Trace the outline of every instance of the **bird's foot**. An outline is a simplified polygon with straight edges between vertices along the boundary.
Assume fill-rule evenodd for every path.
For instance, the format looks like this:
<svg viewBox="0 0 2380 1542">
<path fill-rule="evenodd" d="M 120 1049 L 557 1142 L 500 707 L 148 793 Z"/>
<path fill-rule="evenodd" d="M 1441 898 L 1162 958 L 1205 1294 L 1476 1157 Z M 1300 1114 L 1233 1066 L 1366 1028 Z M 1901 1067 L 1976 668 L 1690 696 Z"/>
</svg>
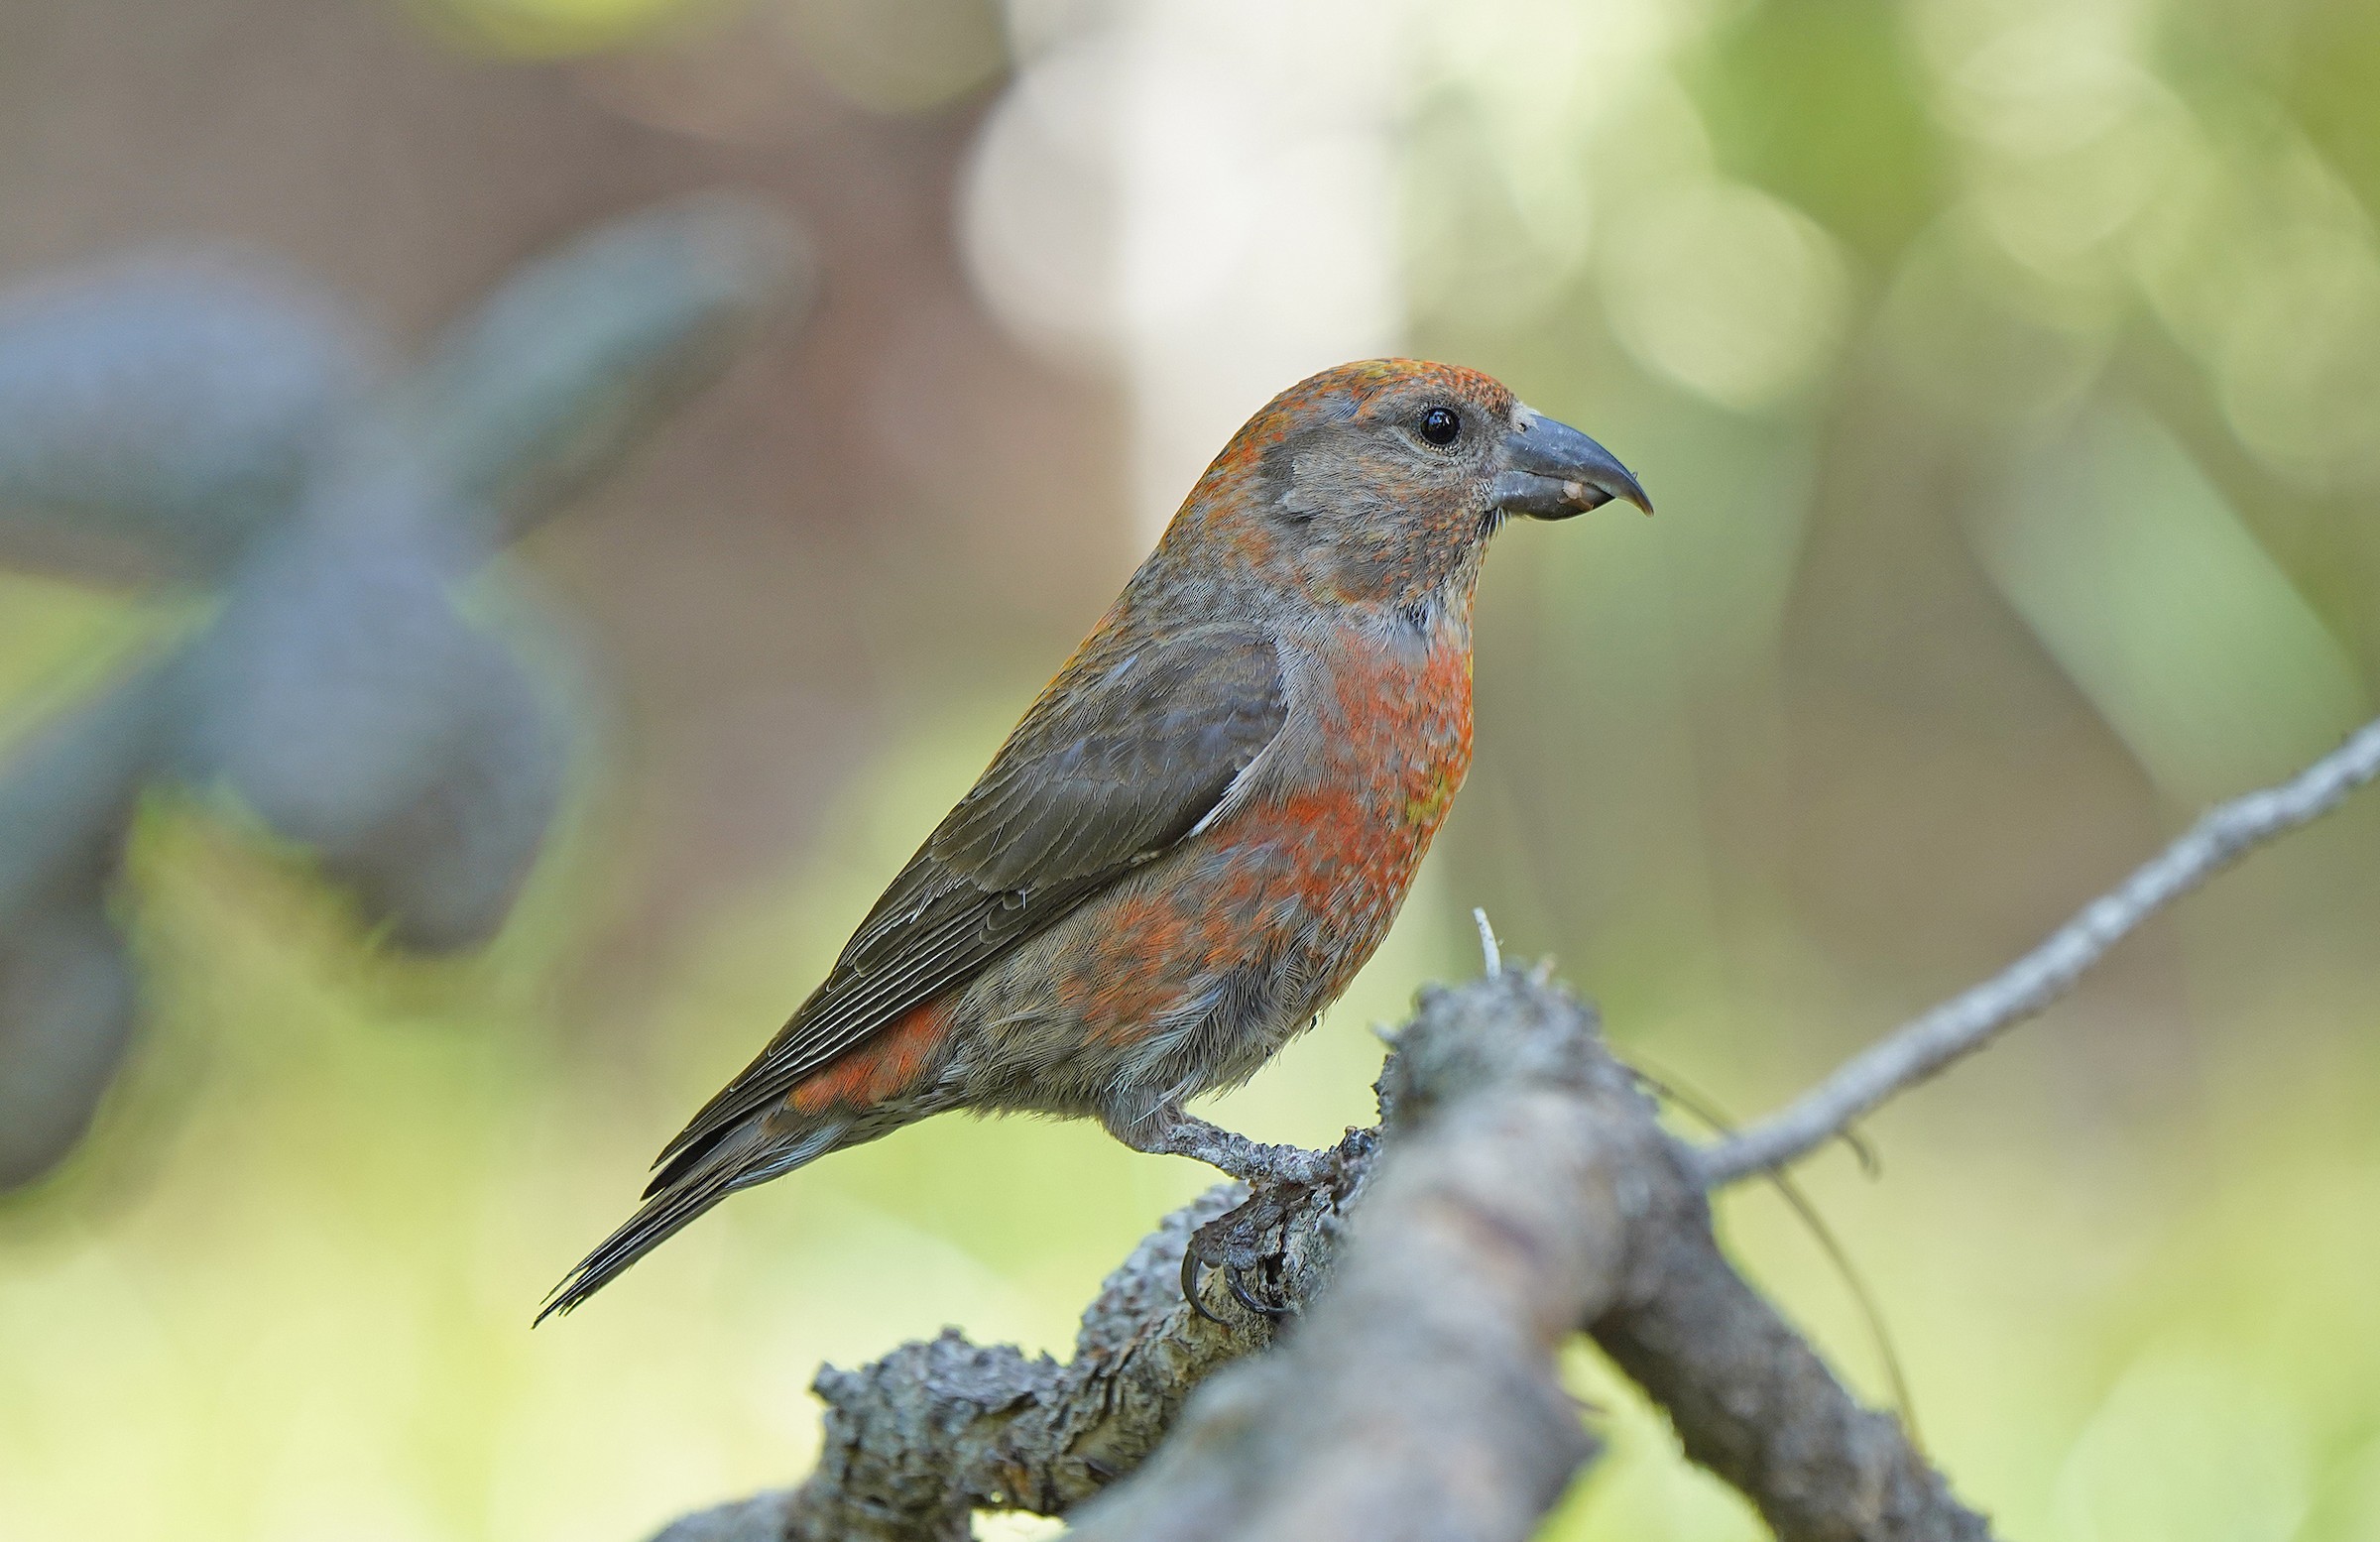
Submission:
<svg viewBox="0 0 2380 1542">
<path fill-rule="evenodd" d="M 1290 1213 L 1311 1190 L 1276 1186 L 1261 1189 L 1236 1208 L 1198 1228 L 1187 1241 L 1181 1268 L 1182 1295 L 1196 1314 L 1221 1324 L 1226 1321 L 1207 1305 L 1202 1290 L 1209 1271 L 1220 1271 L 1233 1298 L 1250 1313 L 1274 1322 L 1288 1316 L 1290 1308 L 1275 1282 L 1264 1277 L 1277 1274 L 1281 1234 Z M 1259 1295 L 1250 1286 L 1251 1280 L 1265 1281 L 1266 1295 Z"/>
<path fill-rule="evenodd" d="M 1206 1303 L 1202 1289 L 1208 1271 L 1221 1272 L 1232 1297 L 1249 1313 L 1276 1323 L 1295 1310 L 1285 1291 L 1284 1265 L 1288 1225 L 1319 1193 L 1327 1205 L 1339 1202 L 1352 1185 L 1353 1159 L 1371 1150 L 1372 1131 L 1352 1129 L 1339 1145 L 1319 1151 L 1265 1145 L 1223 1133 L 1266 1153 L 1288 1152 L 1297 1158 L 1248 1179 L 1251 1196 L 1241 1205 L 1199 1228 L 1186 1243 L 1181 1274 L 1183 1296 L 1197 1314 L 1223 1322 Z"/>
</svg>

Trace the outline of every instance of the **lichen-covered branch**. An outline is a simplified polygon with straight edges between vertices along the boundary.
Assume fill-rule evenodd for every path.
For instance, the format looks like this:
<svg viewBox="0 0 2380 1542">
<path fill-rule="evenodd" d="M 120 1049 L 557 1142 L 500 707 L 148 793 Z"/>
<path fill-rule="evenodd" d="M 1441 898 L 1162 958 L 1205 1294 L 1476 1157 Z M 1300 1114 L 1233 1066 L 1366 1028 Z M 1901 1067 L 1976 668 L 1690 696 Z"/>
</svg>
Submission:
<svg viewBox="0 0 2380 1542">
<path fill-rule="evenodd" d="M 1269 1324 L 1234 1312 L 1221 1324 L 1193 1312 L 1180 1296 L 1180 1259 L 1190 1232 L 1239 1201 L 1241 1190 L 1230 1184 L 1173 1214 L 1109 1279 L 1083 1318 L 1074 1356 L 1064 1366 L 1003 1347 L 981 1350 L 950 1331 L 930 1343 L 912 1344 L 857 1373 L 824 1369 L 814 1385 L 829 1406 L 825 1449 L 814 1476 L 790 1495 L 783 1536 L 803 1542 L 966 1536 L 971 1510 L 988 1506 L 1060 1514 L 1140 1465 L 1173 1424 L 1184 1399 L 1215 1368 L 1270 1342 Z M 1292 1276 L 1316 1272 L 1309 1254 L 1324 1242 L 1309 1219 L 1283 1249 Z"/>
<path fill-rule="evenodd" d="M 830 1406 L 821 1464 L 803 1486 L 680 1520 L 660 1542 L 782 1542 L 833 1537 L 897 1542 L 965 1538 L 971 1510 L 1000 1505 L 1074 1516 L 1087 1540 L 1512 1538 L 1525 1537 L 1595 1450 L 1554 1369 L 1560 1342 L 1585 1328 L 1672 1414 L 1689 1454 L 1746 1492 L 1783 1538 L 1967 1542 L 1990 1535 L 1885 1416 L 1863 1409 L 1718 1251 L 1698 1175 L 1576 1001 L 1540 981 L 1506 972 L 1455 991 L 1429 992 L 1381 1078 L 1382 1133 L 1343 1144 L 1343 1184 L 1289 1210 L 1259 1264 L 1297 1316 L 1275 1353 L 1248 1360 L 1271 1335 L 1210 1282 L 1208 1303 L 1233 1318 L 1229 1327 L 1200 1319 L 1178 1299 L 1178 1265 L 1188 1234 L 1237 1198 L 1228 1187 L 1175 1215 L 1121 1267 L 1086 1314 L 1075 1358 L 1065 1365 L 943 1334 L 856 1372 L 824 1371 L 816 1385 Z"/>
<path fill-rule="evenodd" d="M 1384 1150 L 1354 1222 L 1338 1276 L 1277 1353 L 1223 1372 L 1193 1399 L 1181 1428 L 1146 1473 L 1086 1512 L 1076 1533 L 1085 1542 L 1199 1542 L 1225 1537 L 1303 1542 L 1388 1538 L 1525 1538 L 1595 1449 L 1558 1377 L 1555 1355 L 1564 1339 L 1625 1295 L 1644 1164 L 1666 1160 L 1663 1139 L 1626 1073 L 1599 1051 L 1578 1005 L 1511 976 L 1457 993 L 1430 993 L 1384 1078 Z"/>
<path fill-rule="evenodd" d="M 1003 1346 L 980 1349 L 951 1330 L 932 1341 L 905 1345 L 858 1371 L 823 1366 L 812 1387 L 827 1404 L 822 1456 L 803 1485 L 681 1519 L 661 1534 L 667 1542 L 965 1538 L 974 1509 L 1005 1506 L 1058 1514 L 1136 1467 L 1171 1427 L 1186 1396 L 1215 1368 L 1270 1342 L 1271 1326 L 1214 1293 L 1219 1322 L 1194 1312 L 1180 1295 L 1180 1264 L 1190 1233 L 1246 1197 L 1238 1184 L 1224 1184 L 1167 1217 L 1111 1275 L 1083 1315 L 1073 1358 L 1064 1365 Z M 1333 1232 L 1309 1212 L 1291 1228 L 1277 1256 L 1294 1295 L 1311 1288 Z"/>
<path fill-rule="evenodd" d="M 965 1537 L 972 1509 L 998 1505 L 1078 1516 L 1090 1540 L 1523 1537 L 1594 1449 L 1553 1378 L 1553 1345 L 1582 1328 L 1668 1413 L 1689 1456 L 1745 1493 L 1784 1542 L 1981 1542 L 1991 1534 L 1887 1416 L 1860 1406 L 1795 1330 L 1731 1268 L 1712 1237 L 1705 1190 L 1794 1160 L 2057 998 L 2140 923 L 2255 847 L 2323 815 L 2380 773 L 2380 721 L 2287 782 L 2226 802 L 2013 966 L 1884 1038 L 1779 1114 L 1701 1152 L 1670 1139 L 1595 1033 L 1586 1009 L 1538 981 L 1499 971 L 1488 930 L 1488 980 L 1428 997 L 1383 1076 L 1380 1150 L 1351 1135 L 1341 1186 L 1284 1216 L 1258 1263 L 1301 1317 L 1279 1353 L 1233 1366 L 1270 1337 L 1244 1312 L 1226 1329 L 1180 1305 L 1173 1284 L 1188 1233 L 1224 1208 L 1233 1191 L 1218 1189 L 1147 1239 L 1086 1315 L 1075 1359 L 1064 1366 L 946 1335 L 852 1373 L 823 1371 L 817 1388 L 829 1404 L 825 1458 L 804 1486 L 681 1520 L 662 1542 L 773 1542 L 845 1536 L 898 1542 Z M 1086 1505 L 1155 1449 L 1179 1414 L 1180 1427 L 1143 1474 Z"/>
<path fill-rule="evenodd" d="M 2290 779 L 2220 804 L 2114 890 L 2095 899 L 2010 967 L 1904 1024 L 1857 1054 L 1792 1104 L 1702 1153 L 1698 1161 L 1707 1183 L 1718 1186 L 1793 1162 L 1840 1135 L 1879 1105 L 1985 1045 L 1998 1033 L 2050 1006 L 2138 925 L 2255 848 L 2326 814 L 2380 774 L 2380 719 Z"/>
</svg>

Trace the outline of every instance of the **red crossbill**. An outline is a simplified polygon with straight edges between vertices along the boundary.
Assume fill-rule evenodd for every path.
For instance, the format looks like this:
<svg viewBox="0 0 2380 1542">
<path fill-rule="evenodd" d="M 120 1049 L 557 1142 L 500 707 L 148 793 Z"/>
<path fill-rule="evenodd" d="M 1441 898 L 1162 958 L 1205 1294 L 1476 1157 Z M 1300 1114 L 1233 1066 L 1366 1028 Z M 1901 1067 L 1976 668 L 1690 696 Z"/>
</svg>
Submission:
<svg viewBox="0 0 2380 1542">
<path fill-rule="evenodd" d="M 865 918 L 826 978 L 760 1054 L 663 1149 L 642 1207 L 558 1286 L 544 1312 L 568 1310 L 722 1198 L 930 1115 L 961 1109 L 1094 1118 L 1134 1150 L 1192 1156 L 1250 1182 L 1315 1182 L 1319 1155 L 1251 1141 L 1185 1113 L 1186 1100 L 1243 1082 L 1337 998 L 1383 938 L 1467 771 L 1472 750 L 1472 595 L 1488 540 L 1509 516 L 1563 519 L 1620 498 L 1650 510 L 1634 477 L 1594 440 L 1525 407 L 1492 378 L 1440 364 L 1388 359 L 1336 367 L 1289 389 L 1247 422 L 1209 467 L 1124 592 Z"/>
</svg>

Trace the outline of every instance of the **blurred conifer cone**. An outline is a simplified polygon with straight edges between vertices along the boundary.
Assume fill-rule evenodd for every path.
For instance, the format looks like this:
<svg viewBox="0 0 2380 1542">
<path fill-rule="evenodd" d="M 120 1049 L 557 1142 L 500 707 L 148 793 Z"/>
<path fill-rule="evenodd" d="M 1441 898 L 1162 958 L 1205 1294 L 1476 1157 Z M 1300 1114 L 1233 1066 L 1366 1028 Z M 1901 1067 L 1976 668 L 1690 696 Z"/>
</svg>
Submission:
<svg viewBox="0 0 2380 1542">
<path fill-rule="evenodd" d="M 391 944 L 434 953 L 479 947 L 501 928 L 554 818 L 573 735 L 564 703 L 521 658 L 517 605 L 488 604 L 490 557 L 604 474 L 753 341 L 771 316 L 806 307 L 816 275 L 805 241 L 783 212 L 739 195 L 706 192 L 609 223 L 523 267 L 393 380 L 337 305 L 260 268 L 213 259 L 148 261 L 36 283 L 0 300 L 0 559 L 106 583 L 133 578 L 213 598 L 206 625 L 27 735 L 0 759 L 0 1189 L 26 1183 L 55 1165 L 86 1128 L 131 1036 L 139 990 L 115 894 L 130 825 L 145 790 L 162 783 L 234 796 L 272 832 L 303 850 Z"/>
</svg>

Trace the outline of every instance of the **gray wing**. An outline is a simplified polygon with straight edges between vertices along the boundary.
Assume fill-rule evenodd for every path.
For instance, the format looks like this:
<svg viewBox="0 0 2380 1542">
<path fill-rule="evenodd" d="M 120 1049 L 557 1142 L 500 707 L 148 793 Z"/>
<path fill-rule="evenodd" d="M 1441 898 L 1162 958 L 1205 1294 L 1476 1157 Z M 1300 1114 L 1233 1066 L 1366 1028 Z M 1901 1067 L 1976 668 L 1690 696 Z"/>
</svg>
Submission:
<svg viewBox="0 0 2380 1542">
<path fill-rule="evenodd" d="M 979 780 L 900 872 L 849 941 L 827 979 L 748 1068 L 715 1097 L 661 1154 L 654 1190 L 662 1188 L 723 1135 L 861 1041 L 968 979 L 1014 945 L 1048 928 L 1116 880 L 1181 841 L 1221 804 L 1235 779 L 1276 736 L 1287 714 L 1279 657 L 1268 638 L 1240 628 L 1206 628 L 1157 644 L 1087 651 L 1038 699 Z"/>
</svg>

